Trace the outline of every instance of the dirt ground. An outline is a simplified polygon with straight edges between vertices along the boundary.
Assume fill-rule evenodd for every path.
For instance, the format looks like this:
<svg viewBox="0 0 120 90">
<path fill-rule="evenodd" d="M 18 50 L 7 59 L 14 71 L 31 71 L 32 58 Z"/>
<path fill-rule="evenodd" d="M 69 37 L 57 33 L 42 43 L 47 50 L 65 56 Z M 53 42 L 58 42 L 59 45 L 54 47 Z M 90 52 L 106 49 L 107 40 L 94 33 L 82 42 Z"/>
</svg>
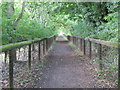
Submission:
<svg viewBox="0 0 120 90">
<path fill-rule="evenodd" d="M 42 79 L 37 81 L 36 80 L 36 84 L 35 88 L 93 88 L 98 87 L 96 79 L 92 74 L 94 73 L 90 66 L 91 65 L 88 65 L 87 61 L 83 60 L 85 59 L 81 57 L 77 55 L 76 55 L 72 47 L 68 44 L 69 42 L 64 40 L 60 37 L 59 39 L 60 40 L 55 43 L 53 48 L 49 53 L 47 57 L 46 57 L 48 60 L 43 71 Z"/>
<path fill-rule="evenodd" d="M 78 54 L 79 50 L 75 49 L 65 38 L 61 37 L 59 37 L 56 42 L 52 45 L 52 47 L 49 52 L 45 55 L 45 57 L 40 60 L 36 60 L 32 61 L 32 68 L 31 72 L 28 72 L 27 70 L 27 66 L 26 64 L 27 62 L 22 65 L 20 64 L 16 64 L 18 68 L 19 67 L 18 71 L 21 73 L 18 73 L 18 75 L 15 74 L 16 68 L 14 71 L 15 76 L 14 77 L 14 87 L 17 88 L 114 88 L 114 86 L 111 87 L 108 82 L 105 81 L 97 78 L 97 74 L 95 70 L 95 68 L 97 67 L 90 63 L 90 61 L 86 59 L 83 55 Z M 9 80 L 7 79 L 3 80 L 4 84 L 3 85 L 4 88 L 7 88 L 9 84 Z M 112 90 L 114 89 L 110 89 L 108 90 Z M 4 74 L 3 76 L 5 76 Z"/>
</svg>

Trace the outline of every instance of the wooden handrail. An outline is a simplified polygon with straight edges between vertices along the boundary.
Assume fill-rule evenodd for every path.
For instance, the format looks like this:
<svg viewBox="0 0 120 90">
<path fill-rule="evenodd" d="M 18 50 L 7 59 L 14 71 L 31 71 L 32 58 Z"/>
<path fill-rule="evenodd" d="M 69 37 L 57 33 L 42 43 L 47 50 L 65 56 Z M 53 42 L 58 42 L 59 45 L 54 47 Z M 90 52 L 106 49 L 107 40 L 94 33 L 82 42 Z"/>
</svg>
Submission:
<svg viewBox="0 0 120 90">
<path fill-rule="evenodd" d="M 17 48 L 19 48 L 33 43 L 38 43 L 36 42 L 42 41 L 48 38 L 43 38 L 44 39 L 38 39 L 26 41 L 15 43 L 13 43 L 5 45 L 0 46 L 0 51 L 4 52 L 10 50 Z M 50 37 L 49 38 L 54 37 L 52 36 Z"/>
<path fill-rule="evenodd" d="M 119 51 L 120 41 L 119 43 L 115 43 L 107 41 L 94 39 L 90 38 L 86 38 L 75 36 L 67 36 L 68 40 L 72 42 L 72 43 L 78 47 L 80 47 L 80 49 L 84 56 L 85 54 L 86 56 L 86 52 L 87 50 L 87 55 L 91 60 L 92 58 L 92 52 L 95 52 L 91 50 L 94 48 L 92 44 L 94 43 L 97 44 L 97 49 L 96 47 L 98 57 L 100 61 L 100 64 L 99 62 L 100 66 L 100 70 L 102 70 L 103 67 L 101 66 L 103 66 L 102 61 L 103 63 L 102 59 L 103 57 L 102 53 L 104 49 L 103 50 L 103 46 L 111 47 L 115 49 L 116 51 L 118 49 Z M 86 48 L 87 45 L 88 48 Z M 120 53 L 117 54 L 120 55 Z"/>
<path fill-rule="evenodd" d="M 98 44 L 100 44 L 105 45 L 110 47 L 114 47 L 118 48 L 118 43 L 114 43 L 109 41 L 100 40 L 88 38 L 84 39 Z"/>
<path fill-rule="evenodd" d="M 31 61 L 32 53 L 31 55 L 32 51 L 32 46 L 30 45 L 37 43 L 38 45 L 38 55 L 39 61 L 41 59 L 41 55 L 45 55 L 48 51 L 53 42 L 54 42 L 56 38 L 55 34 L 54 36 L 48 37 L 49 38 L 38 39 L 26 41 L 16 43 L 12 43 L 7 45 L 0 46 L 0 52 L 1 50 L 4 54 L 5 52 L 5 57 L 8 51 L 9 55 L 9 87 L 12 89 L 14 87 L 13 80 L 14 82 L 13 78 L 13 74 L 14 68 L 13 70 L 14 64 L 14 60 L 15 62 L 16 58 L 14 58 L 14 54 L 16 56 L 16 52 L 15 54 L 12 53 L 17 51 L 14 49 L 19 48 L 20 48 L 24 46 L 28 46 L 28 52 L 27 50 L 28 54 L 28 69 L 31 70 Z M 41 43 L 43 47 L 41 50 L 41 45 Z"/>
<path fill-rule="evenodd" d="M 108 41 L 101 40 L 89 38 L 85 38 L 77 36 L 73 36 L 71 37 L 76 37 L 77 38 L 87 40 L 85 41 L 90 41 L 94 43 L 105 45 L 109 47 L 113 47 L 118 48 L 118 43 L 115 43 Z"/>
<path fill-rule="evenodd" d="M 32 44 L 34 40 L 29 40 L 31 41 L 26 41 L 15 43 L 8 44 L 6 45 L 0 46 L 0 51 L 4 52 L 7 51 L 12 50 L 12 49 L 21 47 L 27 45 Z"/>
<path fill-rule="evenodd" d="M 102 62 L 104 56 L 103 56 L 102 52 L 104 51 L 103 46 L 110 47 L 114 48 L 117 52 L 117 48 L 119 51 L 120 41 L 118 44 L 117 42 L 115 43 L 107 41 L 94 39 L 90 38 L 85 38 L 77 36 L 72 36 L 68 35 L 67 37 L 69 41 L 71 41 L 75 46 L 80 47 L 80 49 L 84 56 L 85 55 L 86 55 L 90 58 L 88 59 L 92 59 L 93 54 L 91 54 L 95 52 L 95 51 L 91 49 L 95 48 L 92 46 L 94 46 L 93 43 L 97 44 L 97 49 L 96 47 L 97 53 L 96 51 L 97 54 L 96 58 L 97 56 L 99 58 L 99 62 L 100 70 L 104 69 L 103 68 L 103 62 L 102 64 L 103 60 Z M 120 55 L 120 53 L 117 54 Z"/>
</svg>

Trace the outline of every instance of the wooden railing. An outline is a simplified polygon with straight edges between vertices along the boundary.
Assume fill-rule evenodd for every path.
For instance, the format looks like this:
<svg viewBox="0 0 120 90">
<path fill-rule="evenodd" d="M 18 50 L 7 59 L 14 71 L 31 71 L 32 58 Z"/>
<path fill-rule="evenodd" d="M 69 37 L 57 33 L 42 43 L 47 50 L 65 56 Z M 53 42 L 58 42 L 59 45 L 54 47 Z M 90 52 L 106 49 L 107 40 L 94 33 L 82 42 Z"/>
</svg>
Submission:
<svg viewBox="0 0 120 90">
<path fill-rule="evenodd" d="M 13 88 L 14 84 L 13 86 L 13 72 L 14 62 L 17 61 L 15 57 L 14 59 L 14 55 L 16 58 L 16 52 L 19 48 L 19 50 L 24 47 L 24 48 L 28 49 L 25 51 L 27 51 L 27 55 L 25 55 L 29 57 L 27 58 L 28 62 L 28 69 L 31 70 L 31 60 L 33 56 L 32 55 L 32 50 L 34 49 L 34 45 L 37 44 L 38 51 L 37 52 L 38 56 L 38 60 L 42 59 L 40 58 L 42 57 L 46 54 L 54 41 L 55 41 L 56 37 L 57 36 L 52 36 L 48 38 L 46 38 L 33 40 L 27 41 L 16 43 L 11 44 L 7 45 L 0 46 L 0 51 L 2 51 L 0 54 L 4 54 L 4 61 L 5 59 L 5 62 L 8 55 L 9 63 L 9 84 L 10 88 Z"/>
<path fill-rule="evenodd" d="M 119 79 L 119 81 L 118 79 L 119 83 L 118 86 L 120 83 L 120 79 L 119 78 L 120 74 L 120 70 L 117 69 L 119 68 L 118 64 L 120 61 L 119 62 L 120 54 L 120 48 L 117 47 L 119 46 L 118 43 L 114 43 L 106 41 L 94 39 L 88 38 L 84 38 L 76 36 L 67 36 L 68 40 L 71 42 L 80 49 L 80 53 L 81 51 L 83 55 L 89 60 L 93 62 L 95 59 L 98 63 L 98 65 L 101 72 L 103 72 L 107 67 L 108 72 L 109 71 L 108 64 L 110 61 L 110 64 L 116 67 L 116 66 L 118 67 L 114 70 L 113 68 L 113 71 L 112 71 L 107 74 L 112 73 L 110 74 L 115 73 L 116 73 L 113 77 L 114 79 L 114 77 Z M 106 59 L 106 63 L 105 61 Z"/>
<path fill-rule="evenodd" d="M 93 43 L 97 45 L 98 46 L 100 47 L 96 49 L 98 49 L 98 54 L 99 60 L 102 60 L 102 57 L 103 53 L 102 55 L 103 49 L 102 51 L 102 46 L 112 47 L 116 49 L 117 51 L 118 47 L 118 43 L 115 43 L 101 40 L 94 39 L 88 38 L 84 38 L 76 36 L 67 36 L 68 40 L 72 42 L 74 43 L 72 44 L 74 44 L 79 47 L 80 47 L 80 50 L 84 53 L 82 54 L 86 55 L 86 51 L 88 51 L 87 54 L 88 52 L 88 56 L 91 60 L 92 56 L 92 47 L 93 49 L 92 45 Z M 102 69 L 101 63 L 100 65 L 101 69 Z"/>
</svg>

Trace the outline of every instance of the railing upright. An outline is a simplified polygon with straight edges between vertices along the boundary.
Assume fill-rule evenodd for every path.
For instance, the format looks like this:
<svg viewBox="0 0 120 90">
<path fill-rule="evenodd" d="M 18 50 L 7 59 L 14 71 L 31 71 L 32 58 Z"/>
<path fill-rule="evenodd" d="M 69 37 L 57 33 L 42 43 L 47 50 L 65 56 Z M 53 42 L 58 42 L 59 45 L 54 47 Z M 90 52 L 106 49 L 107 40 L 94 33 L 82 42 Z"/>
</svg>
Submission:
<svg viewBox="0 0 120 90">
<path fill-rule="evenodd" d="M 16 51 L 18 48 L 20 52 L 20 48 L 23 48 L 25 46 L 29 46 L 25 48 L 27 48 L 26 54 L 27 52 L 28 56 L 27 54 L 28 60 L 28 70 L 31 70 L 32 57 L 34 57 L 34 55 L 32 55 L 32 50 L 34 53 L 35 49 L 35 43 L 39 44 L 38 45 L 38 50 L 37 55 L 38 53 L 38 59 L 40 60 L 42 56 L 42 53 L 44 56 L 49 49 L 53 42 L 56 38 L 56 36 L 51 36 L 53 37 L 41 39 L 35 40 L 26 41 L 12 44 L 3 46 L 0 47 L 0 50 L 2 50 L 2 52 L 0 52 L 5 54 L 4 61 L 6 65 L 7 59 L 7 55 L 9 59 L 9 84 L 10 90 L 13 90 L 14 86 L 13 79 L 13 73 L 14 69 L 13 71 L 14 63 L 17 59 L 16 56 L 17 56 L 18 57 L 20 56 L 18 55 L 19 56 L 16 55 Z M 42 45 L 43 46 L 42 48 L 44 49 L 41 49 L 41 47 Z M 9 57 L 8 55 L 9 53 Z"/>
<path fill-rule="evenodd" d="M 89 59 L 92 59 L 92 43 L 94 43 L 99 46 L 97 51 L 99 52 L 97 52 L 99 57 L 98 56 L 99 60 L 99 66 L 101 71 L 103 68 L 103 63 L 102 58 L 103 60 L 102 55 L 102 46 L 104 45 L 110 47 L 117 47 L 117 43 L 113 43 L 99 40 L 93 39 L 88 38 L 90 39 L 88 39 L 79 37 L 71 36 L 67 36 L 68 40 L 72 42 L 74 45 L 78 46 L 78 43 L 80 43 L 80 48 L 81 52 L 83 52 L 83 55 L 87 55 L 87 49 L 88 49 L 88 53 Z M 87 46 L 88 44 L 89 48 L 89 49 L 85 46 Z M 80 42 L 79 41 L 80 39 Z"/>
<path fill-rule="evenodd" d="M 38 58 L 40 61 L 41 55 L 41 42 L 39 40 L 38 49 Z"/>
<path fill-rule="evenodd" d="M 13 66 L 14 68 L 13 60 L 14 58 L 12 56 L 13 50 L 10 50 L 9 53 L 9 86 L 10 88 L 14 88 L 13 85 Z"/>
<path fill-rule="evenodd" d="M 31 69 L 31 44 L 29 44 L 28 57 L 28 67 L 30 71 Z"/>
<path fill-rule="evenodd" d="M 89 41 L 89 57 L 91 60 L 92 56 L 92 43 L 93 42 Z"/>
<path fill-rule="evenodd" d="M 43 40 L 43 56 L 45 53 L 45 40 Z"/>
<path fill-rule="evenodd" d="M 82 38 L 80 38 L 80 48 L 82 52 Z"/>
<path fill-rule="evenodd" d="M 86 55 L 86 42 L 84 38 L 83 41 L 83 47 L 84 49 L 83 54 Z"/>
<path fill-rule="evenodd" d="M 100 64 L 99 62 L 100 66 L 99 64 L 100 67 L 100 70 L 102 70 L 102 46 L 103 45 L 99 44 L 99 58 L 100 62 L 99 60 Z"/>
</svg>

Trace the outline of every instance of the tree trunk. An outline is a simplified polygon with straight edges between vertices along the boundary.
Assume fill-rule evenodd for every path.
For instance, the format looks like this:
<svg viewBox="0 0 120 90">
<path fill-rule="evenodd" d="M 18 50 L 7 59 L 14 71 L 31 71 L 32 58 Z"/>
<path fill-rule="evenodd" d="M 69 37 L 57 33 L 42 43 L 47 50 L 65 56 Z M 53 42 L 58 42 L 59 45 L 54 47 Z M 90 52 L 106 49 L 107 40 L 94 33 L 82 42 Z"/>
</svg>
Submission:
<svg viewBox="0 0 120 90">
<path fill-rule="evenodd" d="M 12 26 L 14 30 L 15 30 L 18 23 L 22 17 L 24 12 L 25 6 L 25 2 L 23 2 L 22 7 L 21 13 L 19 14 L 18 18 L 14 21 L 13 22 Z M 14 12 L 14 2 L 10 3 L 9 3 L 8 7 L 7 16 L 10 20 L 11 16 L 13 16 Z M 16 50 L 12 50 L 14 51 L 11 53 L 11 57 L 12 56 L 14 61 L 16 61 Z M 11 39 L 9 43 L 12 43 L 13 41 Z"/>
<path fill-rule="evenodd" d="M 9 19 L 13 16 L 14 12 L 14 2 L 10 2 L 8 5 L 7 14 L 7 18 Z M 14 50 L 11 52 L 11 56 L 15 62 L 16 60 L 16 50 Z M 9 43 L 12 43 L 12 40 L 10 40 Z"/>
<path fill-rule="evenodd" d="M 25 7 L 25 2 L 23 2 L 22 5 L 21 13 L 19 14 L 18 18 L 15 18 L 17 19 L 13 21 L 13 27 L 15 28 L 20 20 L 20 18 L 21 20 L 24 13 Z"/>
</svg>

